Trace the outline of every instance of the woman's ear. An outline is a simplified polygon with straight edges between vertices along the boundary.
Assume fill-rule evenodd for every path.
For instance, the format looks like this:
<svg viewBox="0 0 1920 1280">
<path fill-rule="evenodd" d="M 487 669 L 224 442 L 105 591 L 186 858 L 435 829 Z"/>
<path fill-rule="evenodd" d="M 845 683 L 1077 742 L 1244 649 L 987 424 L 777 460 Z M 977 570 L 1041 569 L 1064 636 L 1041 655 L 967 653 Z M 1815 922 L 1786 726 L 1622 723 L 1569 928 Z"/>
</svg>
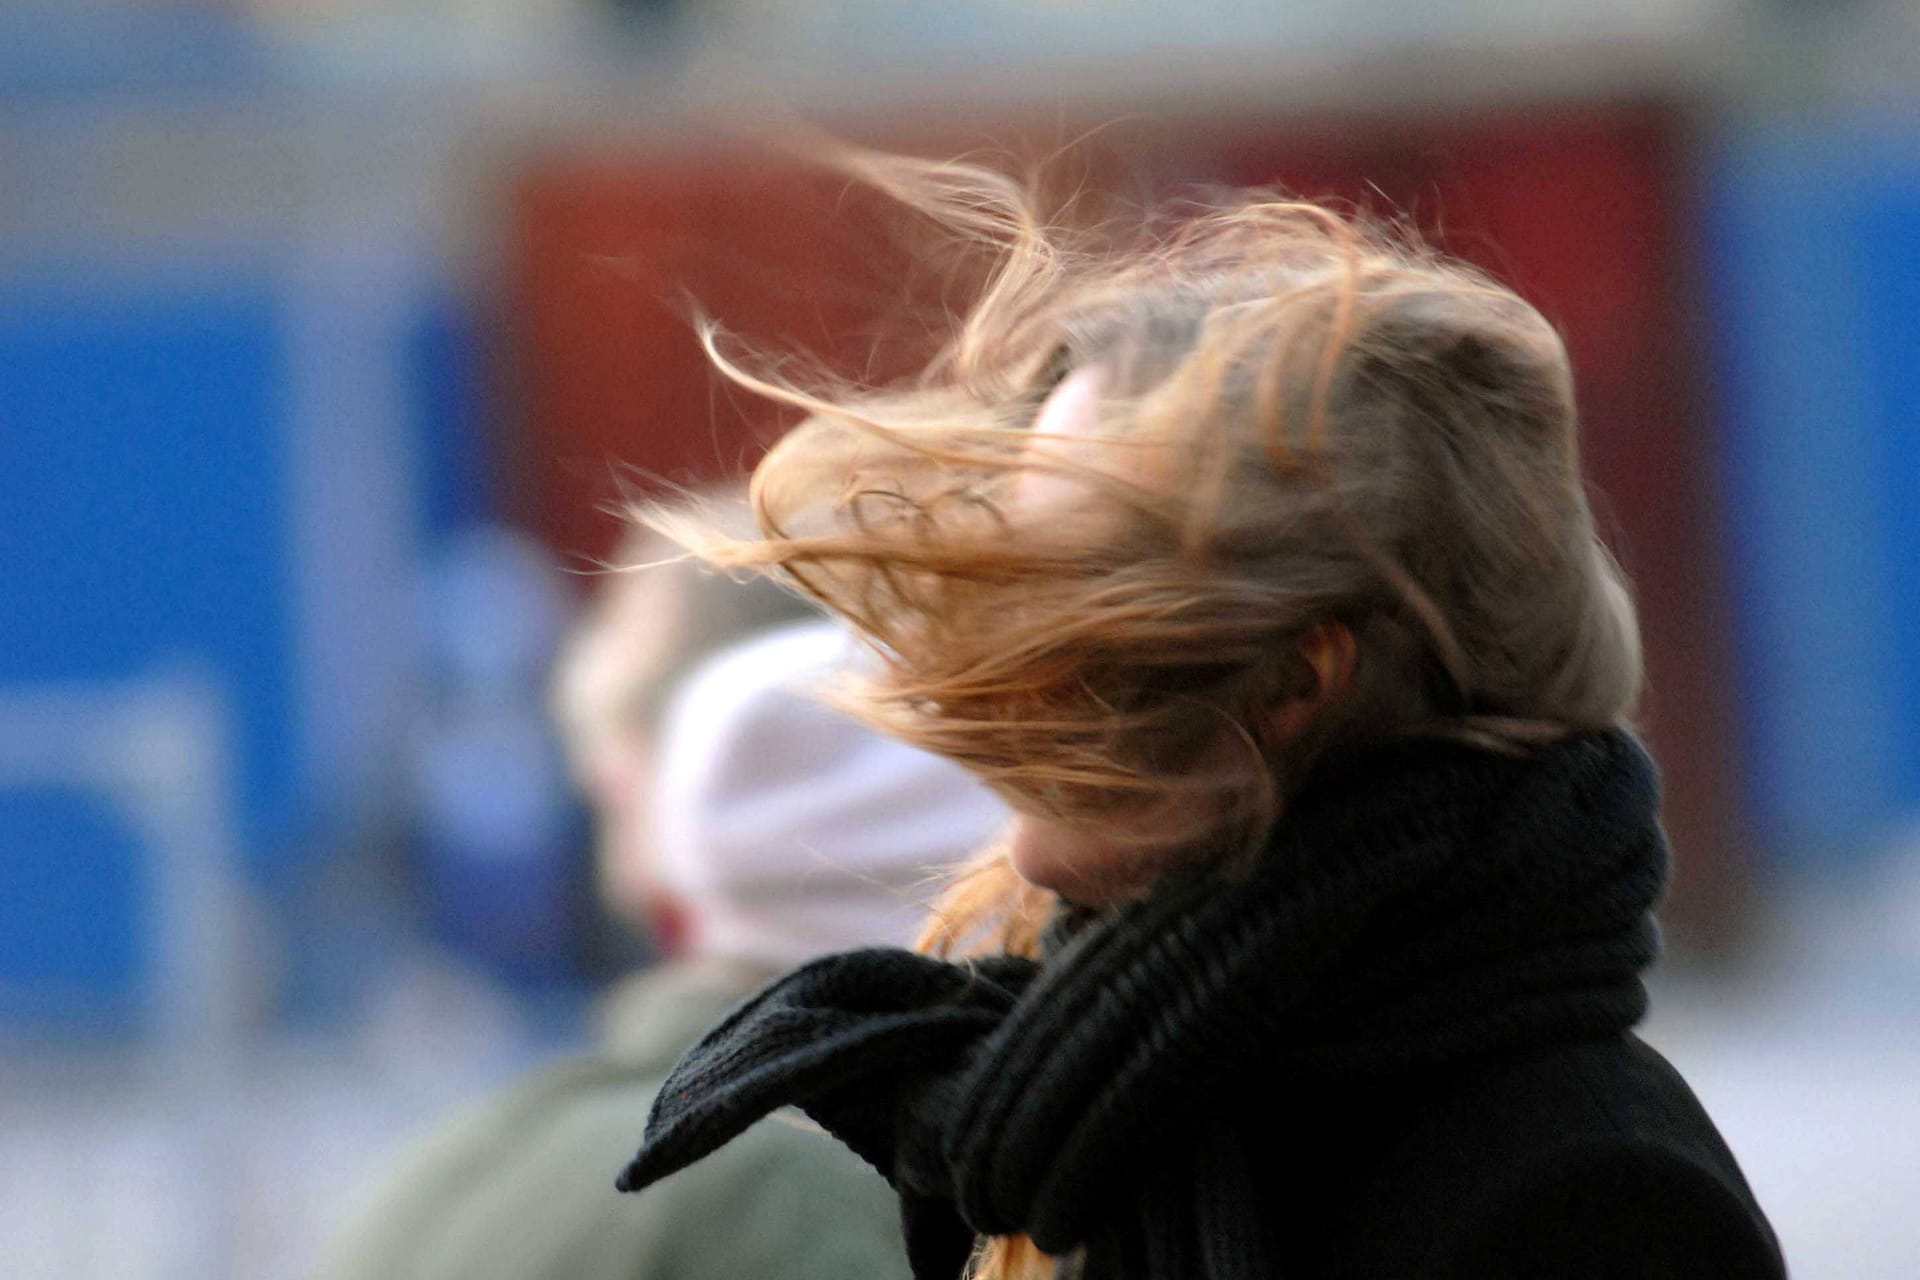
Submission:
<svg viewBox="0 0 1920 1280">
<path fill-rule="evenodd" d="M 1351 629 L 1342 623 L 1325 622 L 1314 625 L 1299 641 L 1298 654 L 1312 679 L 1307 690 L 1276 705 L 1271 713 L 1274 726 L 1283 741 L 1303 733 L 1316 714 L 1351 687 L 1357 664 L 1357 643 Z"/>
</svg>

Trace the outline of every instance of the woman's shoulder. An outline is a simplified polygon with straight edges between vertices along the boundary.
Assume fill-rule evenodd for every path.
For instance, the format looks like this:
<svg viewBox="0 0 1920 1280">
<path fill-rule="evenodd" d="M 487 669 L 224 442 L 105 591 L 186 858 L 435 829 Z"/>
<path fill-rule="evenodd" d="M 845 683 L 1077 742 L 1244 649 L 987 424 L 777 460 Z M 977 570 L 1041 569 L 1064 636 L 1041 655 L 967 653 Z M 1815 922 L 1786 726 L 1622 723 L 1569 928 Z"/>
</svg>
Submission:
<svg viewBox="0 0 1920 1280">
<path fill-rule="evenodd" d="M 1520 1052 L 1489 1056 L 1452 1073 L 1430 1099 L 1428 1124 L 1471 1121 L 1483 1127 L 1498 1121 L 1511 1129 L 1511 1140 L 1531 1144 L 1550 1136 L 1629 1139 L 1644 1138 L 1699 1147 L 1730 1164 L 1731 1158 L 1701 1103 L 1678 1071 L 1652 1047 L 1630 1033 L 1563 1042 Z"/>
<path fill-rule="evenodd" d="M 1742 1280 L 1785 1276 L 1776 1240 L 1730 1150 L 1685 1080 L 1661 1055 L 1631 1034 L 1569 1043 L 1479 1062 L 1424 1091 L 1376 1163 L 1366 1203 L 1368 1248 L 1386 1269 L 1362 1267 L 1362 1273 L 1453 1277 L 1543 1276 L 1649 1280 L 1707 1275 Z"/>
</svg>

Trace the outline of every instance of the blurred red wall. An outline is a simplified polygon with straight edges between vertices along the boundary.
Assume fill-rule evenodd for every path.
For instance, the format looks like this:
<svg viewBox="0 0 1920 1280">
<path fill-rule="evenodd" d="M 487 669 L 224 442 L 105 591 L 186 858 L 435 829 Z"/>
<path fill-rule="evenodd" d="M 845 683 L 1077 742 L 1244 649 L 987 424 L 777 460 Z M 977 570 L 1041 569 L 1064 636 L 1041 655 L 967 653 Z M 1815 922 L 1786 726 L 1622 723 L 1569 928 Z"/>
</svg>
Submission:
<svg viewBox="0 0 1920 1280">
<path fill-rule="evenodd" d="M 608 509 L 628 490 L 650 491 L 661 478 L 676 483 L 725 478 L 743 473 L 778 428 L 779 413 L 713 376 L 695 333 L 695 313 L 708 315 L 762 352 L 816 358 L 842 371 L 865 368 L 907 266 L 869 210 L 847 199 L 845 180 L 768 166 L 764 156 L 586 154 L 552 156 L 524 172 L 513 191 L 508 251 L 521 431 L 509 446 L 524 520 L 567 557 L 605 555 L 620 526 Z"/>
</svg>

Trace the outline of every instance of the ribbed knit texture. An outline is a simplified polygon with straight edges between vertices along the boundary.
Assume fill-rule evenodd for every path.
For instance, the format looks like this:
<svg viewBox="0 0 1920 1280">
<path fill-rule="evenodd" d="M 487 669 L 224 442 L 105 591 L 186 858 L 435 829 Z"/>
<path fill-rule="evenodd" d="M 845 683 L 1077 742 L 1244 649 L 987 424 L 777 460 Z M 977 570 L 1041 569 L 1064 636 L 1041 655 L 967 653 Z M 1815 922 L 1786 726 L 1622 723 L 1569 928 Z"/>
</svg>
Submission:
<svg viewBox="0 0 1920 1280">
<path fill-rule="evenodd" d="M 796 1104 L 888 1177 L 904 1200 L 910 1257 L 920 1280 L 957 1276 L 973 1234 L 1025 1233 L 1056 1255 L 1085 1247 L 1088 1279 L 1245 1280 L 1277 1274 L 1249 1171 L 1264 1153 L 1244 1149 L 1234 1117 L 1311 1101 L 1312 1080 L 1404 1072 L 1629 1028 L 1646 1008 L 1639 974 L 1658 949 L 1651 913 L 1667 864 L 1653 764 L 1628 734 L 1585 734 L 1522 757 L 1436 743 L 1394 745 L 1314 779 L 1243 874 L 1189 875 L 1114 913 L 1063 920 L 1044 963 L 1004 957 L 957 965 L 891 949 L 853 952 L 809 963 L 734 1012 L 680 1063 L 657 1098 L 640 1152 L 619 1180 L 635 1191 L 701 1158 L 777 1107 Z"/>
</svg>

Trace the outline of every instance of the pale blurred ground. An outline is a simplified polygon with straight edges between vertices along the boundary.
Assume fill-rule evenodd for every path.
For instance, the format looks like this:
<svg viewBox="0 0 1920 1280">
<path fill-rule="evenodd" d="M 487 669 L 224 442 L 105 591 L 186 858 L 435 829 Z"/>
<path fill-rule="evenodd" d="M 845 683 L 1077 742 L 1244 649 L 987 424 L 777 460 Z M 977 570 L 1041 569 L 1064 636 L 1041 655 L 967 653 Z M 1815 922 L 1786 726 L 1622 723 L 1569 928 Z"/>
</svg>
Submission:
<svg viewBox="0 0 1920 1280">
<path fill-rule="evenodd" d="M 440 957 L 401 958 L 381 1001 L 349 1027 L 255 1039 L 227 1059 L 143 1060 L 136 1055 L 44 1046 L 0 1048 L 0 1280 L 170 1280 L 191 1276 L 284 1280 L 309 1274 L 321 1242 L 351 1209 L 358 1189 L 404 1141 L 456 1106 L 525 1070 L 554 1048 L 503 992 Z"/>
</svg>

